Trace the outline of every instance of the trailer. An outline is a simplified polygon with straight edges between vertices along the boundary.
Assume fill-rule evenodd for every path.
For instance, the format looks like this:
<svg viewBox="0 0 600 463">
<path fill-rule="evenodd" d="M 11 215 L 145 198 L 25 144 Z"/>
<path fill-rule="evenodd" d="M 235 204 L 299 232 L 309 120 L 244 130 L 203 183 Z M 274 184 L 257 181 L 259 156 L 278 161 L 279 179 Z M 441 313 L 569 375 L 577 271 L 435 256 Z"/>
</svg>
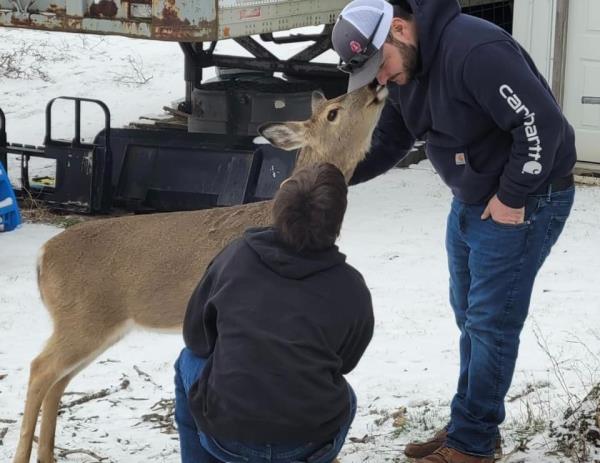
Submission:
<svg viewBox="0 0 600 463">
<path fill-rule="evenodd" d="M 52 208 L 88 214 L 105 213 L 116 208 L 137 213 L 218 207 L 270 199 L 294 167 L 295 156 L 266 144 L 256 144 L 257 126 L 268 121 L 299 120 L 309 117 L 312 91 L 319 90 L 330 98 L 346 92 L 347 76 L 338 70 L 336 64 L 314 61 L 317 57 L 332 48 L 330 34 L 335 19 L 347 0 L 0 0 L 0 26 L 52 31 L 118 35 L 143 39 L 179 42 L 185 62 L 181 104 L 168 110 L 180 116 L 185 124 L 167 126 L 159 124 L 117 128 L 111 126 L 110 109 L 101 101 L 84 98 L 58 97 L 46 105 L 46 133 L 43 146 L 10 144 L 0 101 L 0 160 L 6 165 L 7 154 L 21 158 L 19 196 L 35 198 Z M 464 12 L 490 20 L 512 32 L 513 1 L 467 0 L 461 2 Z M 69 101 L 73 108 L 73 139 L 65 140 L 53 138 L 53 111 L 56 101 Z M 90 143 L 81 141 L 82 109 L 83 105 L 95 105 L 104 112 L 104 127 Z M 36 157 L 55 161 L 56 171 L 49 183 L 32 182 L 30 164 Z M 252 56 L 248 57 L 221 55 L 216 52 L 216 43 L 231 38 Z M 303 50 L 285 60 L 276 57 L 272 49 L 287 43 L 304 43 Z M 319 33 L 274 34 L 304 26 L 322 26 Z M 217 68 L 217 79 L 205 79 L 202 71 L 210 67 Z"/>
</svg>

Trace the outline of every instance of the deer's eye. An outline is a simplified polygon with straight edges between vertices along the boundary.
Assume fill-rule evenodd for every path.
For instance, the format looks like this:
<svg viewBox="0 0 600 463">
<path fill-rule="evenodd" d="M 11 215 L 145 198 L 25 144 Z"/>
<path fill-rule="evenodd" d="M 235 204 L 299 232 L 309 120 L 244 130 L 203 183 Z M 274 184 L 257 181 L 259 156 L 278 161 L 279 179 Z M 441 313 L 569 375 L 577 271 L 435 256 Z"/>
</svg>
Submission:
<svg viewBox="0 0 600 463">
<path fill-rule="evenodd" d="M 327 117 L 328 121 L 333 122 L 336 118 L 338 114 L 338 109 L 333 109 L 328 112 Z"/>
</svg>

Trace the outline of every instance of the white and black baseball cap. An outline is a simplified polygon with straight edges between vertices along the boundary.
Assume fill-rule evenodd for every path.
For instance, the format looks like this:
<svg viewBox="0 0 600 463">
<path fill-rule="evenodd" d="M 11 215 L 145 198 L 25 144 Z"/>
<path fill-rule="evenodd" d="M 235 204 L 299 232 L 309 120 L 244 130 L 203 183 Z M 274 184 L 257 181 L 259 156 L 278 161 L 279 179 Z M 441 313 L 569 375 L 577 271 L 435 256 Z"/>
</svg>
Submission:
<svg viewBox="0 0 600 463">
<path fill-rule="evenodd" d="M 349 74 L 349 80 L 348 91 L 350 92 L 370 83 L 375 79 L 383 58 L 382 48 L 390 29 L 393 17 L 393 6 L 385 0 L 353 0 L 342 10 L 332 31 L 332 46 L 341 58 L 339 69 Z"/>
</svg>

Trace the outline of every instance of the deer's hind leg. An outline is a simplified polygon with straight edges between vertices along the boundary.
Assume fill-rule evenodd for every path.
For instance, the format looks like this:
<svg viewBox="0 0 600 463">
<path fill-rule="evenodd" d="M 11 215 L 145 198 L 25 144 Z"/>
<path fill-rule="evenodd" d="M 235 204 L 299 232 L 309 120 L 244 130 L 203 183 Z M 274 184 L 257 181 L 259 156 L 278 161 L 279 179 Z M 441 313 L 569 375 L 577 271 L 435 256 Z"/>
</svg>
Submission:
<svg viewBox="0 0 600 463">
<path fill-rule="evenodd" d="M 40 463 L 53 463 L 54 437 L 56 425 L 58 406 L 61 397 L 70 379 L 120 338 L 128 331 L 126 323 L 121 323 L 110 329 L 98 329 L 92 333 L 79 332 L 73 336 L 67 336 L 65 332 L 58 333 L 55 331 L 48 341 L 44 349 L 31 363 L 29 382 L 19 440 L 15 456 L 14 463 L 29 463 L 35 429 L 39 412 L 43 401 L 44 405 L 42 424 L 42 434 L 40 438 L 40 454 L 38 459 Z"/>
<path fill-rule="evenodd" d="M 32 361 L 31 365 L 24 412 L 20 432 L 19 440 L 14 460 L 14 463 L 29 463 L 34 434 L 41 405 L 50 388 L 66 374 L 67 365 L 61 361 L 60 343 L 54 334 L 48 341 L 47 345 L 39 355 Z"/>
<path fill-rule="evenodd" d="M 54 454 L 55 434 L 60 400 L 70 380 L 76 375 L 79 370 L 66 375 L 53 385 L 47 393 L 42 405 L 42 417 L 40 435 L 38 447 L 38 457 L 37 461 L 40 463 L 54 463 Z"/>
</svg>

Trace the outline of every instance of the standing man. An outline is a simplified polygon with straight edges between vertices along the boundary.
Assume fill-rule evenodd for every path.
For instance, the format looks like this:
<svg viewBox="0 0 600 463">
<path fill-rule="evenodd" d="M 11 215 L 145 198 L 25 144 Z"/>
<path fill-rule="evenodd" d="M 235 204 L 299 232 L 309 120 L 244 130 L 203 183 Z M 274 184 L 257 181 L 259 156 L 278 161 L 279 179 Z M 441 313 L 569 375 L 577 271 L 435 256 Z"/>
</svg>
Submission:
<svg viewBox="0 0 600 463">
<path fill-rule="evenodd" d="M 416 139 L 427 139 L 427 157 L 455 196 L 448 219 L 446 243 L 450 275 L 450 300 L 460 332 L 460 367 L 457 390 L 451 404 L 450 424 L 429 442 L 408 445 L 404 453 L 422 463 L 492 463 L 500 423 L 505 419 L 504 399 L 511 383 L 518 352 L 519 338 L 528 310 L 535 276 L 562 231 L 574 199 L 572 170 L 576 159 L 573 128 L 567 122 L 550 89 L 525 50 L 505 31 L 484 20 L 462 14 L 457 0 L 354 0 L 343 9 L 333 30 L 332 42 L 342 61 L 339 67 L 349 74 L 349 92 L 375 80 L 388 87 L 390 95 L 375 132 L 368 157 L 358 166 L 351 183 L 364 182 L 392 168 L 410 149 Z"/>
</svg>

